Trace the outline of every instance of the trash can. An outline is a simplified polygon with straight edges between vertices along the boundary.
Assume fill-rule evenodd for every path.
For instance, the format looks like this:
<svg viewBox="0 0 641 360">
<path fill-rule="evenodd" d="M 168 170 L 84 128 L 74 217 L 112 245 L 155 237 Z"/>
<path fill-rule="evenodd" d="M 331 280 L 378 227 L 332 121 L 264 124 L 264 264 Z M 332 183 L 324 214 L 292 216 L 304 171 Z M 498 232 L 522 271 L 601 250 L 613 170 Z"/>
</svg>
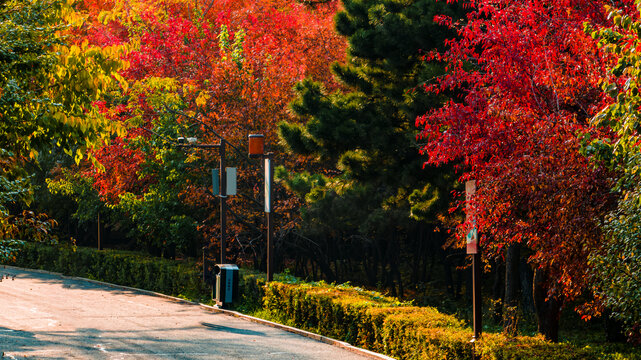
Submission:
<svg viewBox="0 0 641 360">
<path fill-rule="evenodd" d="M 231 304 L 235 300 L 238 295 L 239 274 L 239 270 L 237 266 L 233 264 L 218 264 L 213 268 L 216 275 L 215 294 L 216 304 L 221 307 Z"/>
</svg>

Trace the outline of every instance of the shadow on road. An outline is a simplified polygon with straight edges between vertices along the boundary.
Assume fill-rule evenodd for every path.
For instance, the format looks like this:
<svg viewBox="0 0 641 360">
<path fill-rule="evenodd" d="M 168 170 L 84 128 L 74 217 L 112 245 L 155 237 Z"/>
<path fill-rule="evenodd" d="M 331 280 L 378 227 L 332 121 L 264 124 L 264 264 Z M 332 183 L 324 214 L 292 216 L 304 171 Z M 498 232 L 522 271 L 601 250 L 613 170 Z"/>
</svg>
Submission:
<svg viewBox="0 0 641 360">
<path fill-rule="evenodd" d="M 114 355 L 139 357 L 144 358 L 159 356 L 163 358 L 179 358 L 183 359 L 202 358 L 220 359 L 223 354 L 232 354 L 237 353 L 239 347 L 248 345 L 239 338 L 232 340 L 228 338 L 219 339 L 208 336 L 193 336 L 192 331 L 199 327 L 183 327 L 147 330 L 143 331 L 104 331 L 92 328 L 79 328 L 73 331 L 38 331 L 30 332 L 0 327 L 0 358 L 17 359 L 17 358 L 54 360 L 76 358 L 107 359 Z M 262 332 L 240 329 L 203 322 L 202 325 L 213 330 L 234 334 L 257 336 L 267 336 Z"/>
<path fill-rule="evenodd" d="M 4 327 L 0 327 L 0 353 L 4 359 L 6 354 L 8 359 L 15 358 L 8 354 L 19 352 L 23 358 L 34 358 L 52 360 L 65 359 L 64 357 L 55 355 L 49 356 L 45 354 L 40 354 L 36 357 L 31 357 L 27 354 L 34 351 L 45 348 L 55 344 L 49 341 L 44 341 L 37 338 L 35 333 L 31 332 L 9 329 Z"/>
<path fill-rule="evenodd" d="M 260 336 L 266 336 L 266 334 L 262 332 L 255 331 L 246 329 L 241 329 L 230 327 L 219 325 L 203 322 L 201 322 L 201 326 L 202 325 L 213 330 L 220 331 L 228 332 L 230 333 L 243 335 Z"/>
</svg>

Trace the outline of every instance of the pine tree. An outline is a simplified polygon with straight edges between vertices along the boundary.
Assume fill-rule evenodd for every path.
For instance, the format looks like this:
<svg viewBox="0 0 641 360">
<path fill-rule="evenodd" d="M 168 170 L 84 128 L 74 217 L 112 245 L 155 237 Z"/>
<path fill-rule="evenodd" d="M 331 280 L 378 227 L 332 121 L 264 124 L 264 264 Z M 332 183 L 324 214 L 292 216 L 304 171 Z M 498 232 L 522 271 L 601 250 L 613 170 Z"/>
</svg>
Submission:
<svg viewBox="0 0 641 360">
<path fill-rule="evenodd" d="M 292 174 L 282 175 L 290 187 L 306 199 L 308 206 L 303 213 L 305 235 L 325 239 L 332 238 L 335 244 L 326 246 L 336 252 L 335 257 L 344 258 L 346 250 L 362 254 L 373 253 L 374 259 L 360 259 L 370 265 L 369 280 L 378 282 L 378 265 L 391 267 L 393 278 L 384 279 L 385 283 L 401 285 L 399 268 L 402 243 L 412 243 L 425 228 L 425 223 L 431 223 L 433 228 L 437 226 L 436 215 L 448 205 L 448 193 L 453 178 L 448 170 L 422 167 L 423 162 L 416 139 L 415 117 L 441 104 L 444 96 L 425 93 L 421 85 L 433 82 L 445 70 L 436 62 L 424 61 L 423 56 L 433 50 L 441 48 L 445 40 L 455 35 L 434 21 L 434 16 L 443 14 L 456 18 L 461 11 L 443 2 L 431 0 L 343 0 L 345 10 L 336 15 L 336 30 L 349 41 L 346 64 L 332 64 L 334 75 L 344 86 L 342 91 L 327 93 L 320 84 L 305 80 L 296 86 L 298 97 L 290 106 L 303 123 L 280 123 L 280 135 L 293 152 L 314 157 L 317 164 L 329 170 L 326 175 Z M 356 244 L 352 240 L 355 236 L 363 240 Z"/>
</svg>

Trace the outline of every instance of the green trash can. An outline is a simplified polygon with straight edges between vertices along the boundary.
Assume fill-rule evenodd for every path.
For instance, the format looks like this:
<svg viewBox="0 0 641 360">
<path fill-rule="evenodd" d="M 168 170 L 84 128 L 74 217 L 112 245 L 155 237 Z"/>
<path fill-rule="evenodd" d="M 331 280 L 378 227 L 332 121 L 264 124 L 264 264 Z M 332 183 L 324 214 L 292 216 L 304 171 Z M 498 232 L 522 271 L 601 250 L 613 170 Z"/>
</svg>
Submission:
<svg viewBox="0 0 641 360">
<path fill-rule="evenodd" d="M 215 290 L 215 295 L 216 304 L 220 307 L 225 307 L 233 303 L 238 296 L 239 276 L 239 270 L 237 266 L 233 264 L 216 264 L 214 270 L 216 279 Z"/>
</svg>

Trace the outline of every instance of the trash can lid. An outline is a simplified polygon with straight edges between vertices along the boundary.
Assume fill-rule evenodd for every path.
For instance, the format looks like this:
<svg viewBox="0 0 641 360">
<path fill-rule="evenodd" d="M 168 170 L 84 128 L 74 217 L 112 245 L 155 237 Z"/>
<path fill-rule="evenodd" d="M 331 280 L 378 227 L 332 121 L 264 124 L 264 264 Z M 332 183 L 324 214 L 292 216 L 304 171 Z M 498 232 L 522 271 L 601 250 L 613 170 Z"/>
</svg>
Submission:
<svg viewBox="0 0 641 360">
<path fill-rule="evenodd" d="M 234 264 L 216 264 L 215 267 L 222 270 L 222 269 L 229 270 L 238 270 L 238 266 Z"/>
</svg>

